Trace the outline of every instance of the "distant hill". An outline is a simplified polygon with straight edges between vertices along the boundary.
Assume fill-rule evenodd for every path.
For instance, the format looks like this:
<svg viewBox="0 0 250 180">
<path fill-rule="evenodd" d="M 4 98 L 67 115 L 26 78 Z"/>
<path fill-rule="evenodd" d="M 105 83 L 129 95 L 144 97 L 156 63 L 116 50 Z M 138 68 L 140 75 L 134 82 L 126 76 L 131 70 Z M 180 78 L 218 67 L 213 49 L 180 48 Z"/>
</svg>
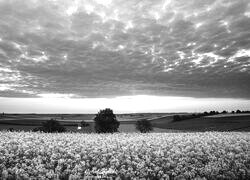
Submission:
<svg viewBox="0 0 250 180">
<path fill-rule="evenodd" d="M 182 120 L 177 122 L 173 122 L 174 113 L 137 113 L 133 114 L 118 114 L 117 117 L 120 122 L 121 122 L 119 130 L 121 132 L 135 132 L 135 122 L 140 119 L 146 119 L 150 120 L 154 127 L 156 132 L 161 132 L 198 131 L 250 131 L 250 114 L 220 114 L 201 117 L 197 118 L 189 119 Z M 12 128 L 15 130 L 20 130 L 29 131 L 39 126 L 44 122 L 52 118 L 58 120 L 61 124 L 65 126 L 68 131 L 79 132 L 94 132 L 94 123 L 93 119 L 95 115 L 93 114 L 7 114 L 0 116 L 0 130 L 6 130 Z M 84 120 L 90 124 L 90 126 L 80 130 L 76 129 L 82 120 Z M 184 115 L 188 115 L 185 112 Z"/>
<path fill-rule="evenodd" d="M 159 119 L 154 121 L 153 124 L 156 127 L 168 129 L 182 130 L 187 131 L 250 131 L 250 115 L 248 114 L 243 115 L 241 114 L 238 116 L 235 114 L 231 116 L 229 115 L 220 115 L 208 116 L 197 118 L 184 120 L 182 121 L 174 122 L 167 118 Z"/>
</svg>

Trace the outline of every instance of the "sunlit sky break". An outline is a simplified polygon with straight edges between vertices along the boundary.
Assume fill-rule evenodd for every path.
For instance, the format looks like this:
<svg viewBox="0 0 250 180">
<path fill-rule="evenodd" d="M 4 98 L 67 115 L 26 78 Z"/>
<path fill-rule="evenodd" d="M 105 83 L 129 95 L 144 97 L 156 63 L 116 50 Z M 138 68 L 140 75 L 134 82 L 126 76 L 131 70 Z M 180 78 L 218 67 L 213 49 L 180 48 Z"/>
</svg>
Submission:
<svg viewBox="0 0 250 180">
<path fill-rule="evenodd" d="M 128 0 L 27 0 L 0 0 L 0 111 L 13 112 L 89 113 L 94 113 L 101 108 L 110 107 L 117 112 L 177 112 L 190 111 L 250 109 L 250 0 Z"/>
</svg>

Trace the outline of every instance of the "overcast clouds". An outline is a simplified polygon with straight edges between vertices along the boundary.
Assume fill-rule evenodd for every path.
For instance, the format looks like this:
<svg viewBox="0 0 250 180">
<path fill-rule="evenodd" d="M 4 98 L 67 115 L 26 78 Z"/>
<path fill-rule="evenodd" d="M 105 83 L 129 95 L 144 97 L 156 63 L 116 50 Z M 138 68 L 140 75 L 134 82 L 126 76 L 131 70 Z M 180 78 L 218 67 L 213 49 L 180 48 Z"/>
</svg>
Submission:
<svg viewBox="0 0 250 180">
<path fill-rule="evenodd" d="M 250 99 L 250 0 L 177 0 L 173 1 L 151 0 L 112 0 L 80 1 L 64 0 L 60 1 L 54 0 L 0 0 L 0 97 L 43 97 L 50 94 L 55 94 L 73 97 L 109 97 L 147 94 L 151 95 L 201 97 L 229 97 Z"/>
</svg>

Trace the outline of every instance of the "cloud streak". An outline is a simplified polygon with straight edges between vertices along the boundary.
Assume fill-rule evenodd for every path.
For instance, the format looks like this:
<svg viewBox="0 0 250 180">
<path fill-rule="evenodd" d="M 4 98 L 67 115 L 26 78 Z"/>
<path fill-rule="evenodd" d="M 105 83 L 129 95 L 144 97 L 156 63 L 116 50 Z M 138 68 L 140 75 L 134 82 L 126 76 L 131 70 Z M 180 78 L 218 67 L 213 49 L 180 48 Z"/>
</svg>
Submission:
<svg viewBox="0 0 250 180">
<path fill-rule="evenodd" d="M 14 0 L 0 0 L 0 97 L 40 97 L 45 94 L 56 94 L 64 97 L 68 95 L 72 97 L 109 97 L 127 95 L 141 95 L 139 94 L 178 96 L 203 97 L 223 97 L 250 98 L 249 72 L 250 68 L 250 3 L 246 0 L 231 1 L 217 0 L 210 0 L 205 2 L 201 0 L 186 1 L 182 0 L 173 1 L 169 0 L 164 1 L 156 0 L 111 1 L 92 0 L 87 1 L 77 0 L 73 1 L 69 0 L 64 1 L 52 0 L 39 1 L 35 0 L 20 1 Z"/>
</svg>

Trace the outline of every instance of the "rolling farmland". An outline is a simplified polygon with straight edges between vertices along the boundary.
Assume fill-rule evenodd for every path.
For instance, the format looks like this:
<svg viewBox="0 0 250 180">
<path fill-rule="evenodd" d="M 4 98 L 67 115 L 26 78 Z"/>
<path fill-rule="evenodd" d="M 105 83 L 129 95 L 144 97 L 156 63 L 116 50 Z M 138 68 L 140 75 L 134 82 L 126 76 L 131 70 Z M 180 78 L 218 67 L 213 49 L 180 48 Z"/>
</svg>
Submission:
<svg viewBox="0 0 250 180">
<path fill-rule="evenodd" d="M 186 131 L 184 132 L 193 131 L 250 131 L 250 114 L 220 114 L 216 115 L 190 119 L 177 122 L 173 122 L 173 114 L 167 114 L 141 113 L 139 114 L 118 114 L 116 118 L 120 121 L 120 125 L 119 132 L 136 132 L 135 127 L 135 123 L 137 120 L 144 119 L 150 120 L 154 127 L 154 132 L 169 132 Z M 96 116 L 93 114 L 6 114 L 0 118 L 0 130 L 12 128 L 16 130 L 20 130 L 29 131 L 39 126 L 44 122 L 52 118 L 57 120 L 66 127 L 68 131 L 78 132 L 77 127 L 82 120 L 89 123 L 90 127 L 84 128 L 79 132 L 94 132 L 94 123 L 93 118 Z"/>
</svg>

